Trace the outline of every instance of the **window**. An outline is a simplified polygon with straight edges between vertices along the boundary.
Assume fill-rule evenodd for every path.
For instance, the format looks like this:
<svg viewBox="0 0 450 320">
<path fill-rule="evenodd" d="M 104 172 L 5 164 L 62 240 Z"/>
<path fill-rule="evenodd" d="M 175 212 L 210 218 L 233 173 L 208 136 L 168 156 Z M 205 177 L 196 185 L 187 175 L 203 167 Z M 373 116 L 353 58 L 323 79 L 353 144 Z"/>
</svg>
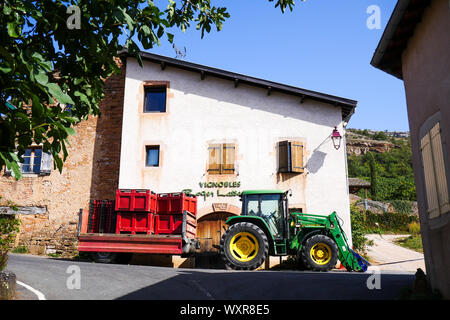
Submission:
<svg viewBox="0 0 450 320">
<path fill-rule="evenodd" d="M 21 169 L 22 173 L 40 173 L 41 162 L 42 156 L 42 149 L 40 148 L 36 148 L 34 149 L 26 149 L 24 156 L 23 154 L 24 161 L 25 162 L 21 164 Z"/>
<path fill-rule="evenodd" d="M 149 167 L 159 167 L 159 161 L 160 147 L 158 146 L 147 146 L 146 149 L 146 166 Z"/>
<path fill-rule="evenodd" d="M 447 182 L 447 178 L 445 166 L 441 135 L 440 122 L 437 122 L 421 139 L 420 143 L 424 174 L 427 203 L 427 211 L 430 218 L 435 218 L 445 213 L 450 211 L 449 195 Z"/>
<path fill-rule="evenodd" d="M 153 87 L 146 87 L 145 90 L 144 108 L 144 112 L 166 112 L 166 94 L 167 90 L 166 87 L 155 87 L 151 86 Z"/>
<path fill-rule="evenodd" d="M 208 173 L 213 174 L 233 174 L 235 171 L 235 144 L 227 143 L 222 144 L 211 144 L 208 148 L 209 158 L 208 169 Z"/>
<path fill-rule="evenodd" d="M 53 159 L 51 153 L 43 152 L 42 147 L 31 147 L 26 149 L 24 154 L 22 157 L 24 160 L 24 162 L 20 164 L 20 169 L 23 174 L 32 174 L 47 175 L 51 173 L 52 163 L 53 165 Z M 13 175 L 12 170 L 5 169 L 5 174 L 9 175 Z"/>
<path fill-rule="evenodd" d="M 265 194 L 261 195 L 248 195 L 246 201 L 246 209 L 247 215 L 252 216 L 258 216 L 262 218 L 267 224 L 271 232 L 275 238 L 280 238 L 284 233 L 284 229 L 283 220 L 284 212 L 282 195 L 278 194 Z"/>
<path fill-rule="evenodd" d="M 304 173 L 303 160 L 303 143 L 296 141 L 280 141 L 277 146 L 278 150 L 278 173 Z"/>
</svg>

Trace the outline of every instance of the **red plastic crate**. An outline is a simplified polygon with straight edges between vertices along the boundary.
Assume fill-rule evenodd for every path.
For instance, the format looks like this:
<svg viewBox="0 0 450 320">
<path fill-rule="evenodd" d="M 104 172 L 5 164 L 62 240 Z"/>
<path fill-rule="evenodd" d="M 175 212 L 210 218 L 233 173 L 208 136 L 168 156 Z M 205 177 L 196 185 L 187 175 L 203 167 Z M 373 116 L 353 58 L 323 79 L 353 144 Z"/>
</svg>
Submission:
<svg viewBox="0 0 450 320">
<path fill-rule="evenodd" d="M 157 214 L 155 217 L 155 234 L 181 234 L 182 232 L 183 216 L 182 214 L 165 214 L 161 215 Z"/>
<path fill-rule="evenodd" d="M 128 233 L 133 234 L 139 233 L 154 234 L 154 214 L 147 212 L 127 212 L 121 211 L 117 213 L 116 234 L 124 233 Z"/>
<path fill-rule="evenodd" d="M 118 189 L 116 192 L 116 200 L 115 211 L 134 211 L 149 212 L 156 213 L 157 205 L 157 195 L 149 190 L 133 190 Z"/>
<path fill-rule="evenodd" d="M 157 194 L 157 214 L 181 214 L 185 210 L 190 212 L 195 215 L 197 214 L 197 197 L 192 195 L 187 195 L 184 193 L 170 193 L 166 194 Z"/>
<path fill-rule="evenodd" d="M 183 228 L 183 214 L 170 214 L 172 215 L 165 214 L 159 215 L 158 213 L 155 217 L 155 234 L 182 234 Z M 186 213 L 186 227 L 185 231 L 188 238 L 196 238 L 196 232 L 197 222 L 195 216 Z"/>
<path fill-rule="evenodd" d="M 89 207 L 88 224 L 87 233 L 114 233 L 116 226 L 116 215 L 114 209 L 114 201 L 106 200 L 91 200 Z"/>
</svg>

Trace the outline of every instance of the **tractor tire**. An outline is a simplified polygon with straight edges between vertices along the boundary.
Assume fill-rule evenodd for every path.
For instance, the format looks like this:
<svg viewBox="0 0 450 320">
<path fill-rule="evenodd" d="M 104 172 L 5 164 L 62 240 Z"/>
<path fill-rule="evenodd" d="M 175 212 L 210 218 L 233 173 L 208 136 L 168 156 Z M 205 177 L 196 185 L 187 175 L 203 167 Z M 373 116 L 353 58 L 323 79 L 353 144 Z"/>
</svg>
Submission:
<svg viewBox="0 0 450 320">
<path fill-rule="evenodd" d="M 269 244 L 266 235 L 259 227 L 254 224 L 246 222 L 241 222 L 230 226 L 221 238 L 220 247 L 220 252 L 225 264 L 226 268 L 230 268 L 236 270 L 253 270 L 261 266 L 268 256 Z"/>
<path fill-rule="evenodd" d="M 318 234 L 320 235 L 315 235 L 307 239 L 305 244 L 302 249 L 301 256 L 303 262 L 305 266 L 308 270 L 326 272 L 332 270 L 335 266 L 337 262 L 338 258 L 338 249 L 336 244 L 334 240 L 327 236 Z"/>
</svg>

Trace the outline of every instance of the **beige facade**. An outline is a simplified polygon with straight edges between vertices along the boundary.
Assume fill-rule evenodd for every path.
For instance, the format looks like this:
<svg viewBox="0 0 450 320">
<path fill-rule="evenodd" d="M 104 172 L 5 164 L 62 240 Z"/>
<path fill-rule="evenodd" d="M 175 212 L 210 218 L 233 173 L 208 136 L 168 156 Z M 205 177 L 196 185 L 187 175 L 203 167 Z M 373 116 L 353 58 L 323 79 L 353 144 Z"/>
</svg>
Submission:
<svg viewBox="0 0 450 320">
<path fill-rule="evenodd" d="M 351 234 L 345 146 L 336 151 L 330 137 L 335 125 L 343 136 L 345 131 L 341 108 L 332 104 L 305 99 L 302 104 L 297 96 L 272 91 L 269 96 L 266 89 L 244 84 L 234 85 L 233 81 L 211 76 L 202 77 L 199 73 L 168 66 L 163 69 L 159 63 L 145 60 L 142 69 L 135 59 L 129 58 L 127 64 L 119 184 L 119 188 L 151 189 L 158 193 L 167 193 L 188 190 L 198 196 L 198 204 L 201 238 L 211 238 L 207 246 L 217 246 L 225 217 L 240 213 L 241 204 L 238 195 L 242 190 L 265 189 L 291 190 L 293 195 L 289 199 L 290 207 L 310 213 L 326 215 L 336 211 L 343 221 L 343 227 L 351 242 Z M 294 173 L 279 173 L 279 145 L 281 141 L 297 142 L 303 146 L 301 155 L 302 169 Z M 153 86 L 167 86 L 167 100 L 165 112 L 144 112 L 144 89 Z M 230 164 L 235 170 L 219 172 L 210 170 L 211 148 L 221 148 L 225 145 L 234 147 Z M 155 167 L 146 166 L 146 146 L 158 146 L 160 151 L 159 165 Z M 226 213 L 223 217 L 213 222 L 208 217 L 217 216 L 218 212 Z M 204 232 L 202 224 L 203 220 L 210 225 Z"/>
<path fill-rule="evenodd" d="M 449 201 L 450 173 L 450 41 L 449 33 L 450 27 L 450 3 L 446 0 L 435 0 L 431 1 L 418 1 L 414 6 L 408 1 L 399 1 L 375 55 L 372 64 L 404 80 L 411 138 L 414 170 L 427 274 L 434 289 L 438 289 L 446 298 L 450 298 L 450 205 Z"/>
</svg>

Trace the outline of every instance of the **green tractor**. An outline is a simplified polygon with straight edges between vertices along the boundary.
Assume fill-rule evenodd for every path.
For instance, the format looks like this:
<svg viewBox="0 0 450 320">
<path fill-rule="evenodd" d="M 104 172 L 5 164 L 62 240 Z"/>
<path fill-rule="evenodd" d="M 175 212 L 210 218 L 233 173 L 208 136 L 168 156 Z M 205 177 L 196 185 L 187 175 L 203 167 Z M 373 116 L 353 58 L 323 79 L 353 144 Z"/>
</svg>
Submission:
<svg viewBox="0 0 450 320">
<path fill-rule="evenodd" d="M 369 263 L 350 248 L 336 212 L 332 213 L 328 216 L 324 216 L 301 213 L 289 213 L 288 200 L 288 192 L 277 190 L 258 190 L 254 191 L 244 191 L 241 196 L 242 206 L 242 212 L 240 216 L 234 216 L 227 219 L 226 223 L 229 227 L 222 237 L 220 245 L 220 252 L 227 267 L 237 270 L 252 270 L 261 266 L 268 256 L 278 256 L 295 255 L 304 268 L 315 271 L 328 271 L 334 268 L 338 259 L 348 271 L 366 271 Z"/>
</svg>

